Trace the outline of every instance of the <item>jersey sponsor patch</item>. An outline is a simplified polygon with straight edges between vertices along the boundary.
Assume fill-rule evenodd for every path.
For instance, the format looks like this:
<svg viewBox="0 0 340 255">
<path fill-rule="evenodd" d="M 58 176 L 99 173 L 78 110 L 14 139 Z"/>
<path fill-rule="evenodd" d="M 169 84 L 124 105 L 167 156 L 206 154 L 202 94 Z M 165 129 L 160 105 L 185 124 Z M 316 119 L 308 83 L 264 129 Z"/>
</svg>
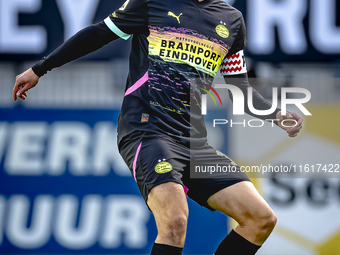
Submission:
<svg viewBox="0 0 340 255">
<path fill-rule="evenodd" d="M 222 62 L 228 52 L 228 46 L 222 41 L 216 44 L 216 39 L 207 37 L 199 34 L 194 30 L 170 27 L 162 28 L 149 26 L 150 35 L 148 36 L 149 48 L 149 55 L 152 57 L 159 57 L 165 61 L 168 62 L 183 64 L 193 67 L 197 70 L 208 74 L 214 77 L 218 71 L 218 69 Z"/>
<path fill-rule="evenodd" d="M 149 118 L 149 114 L 145 113 L 142 113 L 141 121 L 142 123 L 147 122 L 148 122 Z"/>
<path fill-rule="evenodd" d="M 223 61 L 221 65 L 220 72 L 222 76 L 230 75 L 234 75 L 246 73 L 247 71 L 244 53 L 243 50 L 242 50 L 237 53 L 227 58 Z"/>
</svg>

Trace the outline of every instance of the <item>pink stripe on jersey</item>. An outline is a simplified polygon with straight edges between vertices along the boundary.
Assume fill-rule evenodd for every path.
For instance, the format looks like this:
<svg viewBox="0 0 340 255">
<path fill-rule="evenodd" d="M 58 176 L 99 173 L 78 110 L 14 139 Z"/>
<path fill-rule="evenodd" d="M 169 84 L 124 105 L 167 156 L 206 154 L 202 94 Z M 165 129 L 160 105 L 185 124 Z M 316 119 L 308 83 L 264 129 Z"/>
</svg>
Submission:
<svg viewBox="0 0 340 255">
<path fill-rule="evenodd" d="M 126 96 L 132 93 L 138 89 L 140 87 L 147 81 L 148 81 L 149 77 L 148 76 L 148 72 L 146 72 L 143 77 L 139 79 L 136 83 L 127 90 L 124 96 Z"/>
<path fill-rule="evenodd" d="M 141 148 L 142 142 L 141 142 L 138 147 L 136 151 L 136 152 L 133 164 L 133 176 L 136 182 L 137 182 L 136 177 L 136 169 L 137 159 Z"/>
<path fill-rule="evenodd" d="M 187 196 L 187 193 L 189 190 L 184 184 L 183 187 L 184 191 L 186 194 Z"/>
</svg>

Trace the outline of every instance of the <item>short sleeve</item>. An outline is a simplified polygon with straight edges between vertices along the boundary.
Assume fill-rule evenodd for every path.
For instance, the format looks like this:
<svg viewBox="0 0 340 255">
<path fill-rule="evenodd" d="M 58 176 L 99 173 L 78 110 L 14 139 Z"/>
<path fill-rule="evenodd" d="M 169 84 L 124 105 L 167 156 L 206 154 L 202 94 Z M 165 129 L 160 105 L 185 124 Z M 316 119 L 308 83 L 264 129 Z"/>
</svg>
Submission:
<svg viewBox="0 0 340 255">
<path fill-rule="evenodd" d="M 246 29 L 244 20 L 242 16 L 242 14 L 239 20 L 240 23 L 237 35 L 233 44 L 229 52 L 226 57 L 223 61 L 220 68 L 220 72 L 222 76 L 235 75 L 247 73 L 247 68 L 243 49 L 245 48 L 247 43 L 246 36 Z"/>
<path fill-rule="evenodd" d="M 127 40 L 132 34 L 137 33 L 143 31 L 147 27 L 148 21 L 147 0 L 127 0 L 119 9 L 114 12 L 104 20 L 105 24 L 108 26 L 111 31 L 121 38 Z"/>
<path fill-rule="evenodd" d="M 228 53 L 227 57 L 229 57 L 242 50 L 244 50 L 247 44 L 246 33 L 246 29 L 244 20 L 242 14 L 238 22 L 240 23 L 237 35 L 235 39 L 229 52 Z"/>
</svg>

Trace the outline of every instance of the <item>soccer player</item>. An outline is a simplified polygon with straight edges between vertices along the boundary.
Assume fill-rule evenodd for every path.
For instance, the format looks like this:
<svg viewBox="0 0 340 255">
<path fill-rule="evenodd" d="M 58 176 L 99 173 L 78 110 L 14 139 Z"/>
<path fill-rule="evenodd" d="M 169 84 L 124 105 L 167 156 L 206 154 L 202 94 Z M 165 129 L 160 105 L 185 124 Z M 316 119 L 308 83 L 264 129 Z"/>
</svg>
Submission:
<svg viewBox="0 0 340 255">
<path fill-rule="evenodd" d="M 201 94 L 208 91 L 219 68 L 227 83 L 237 85 L 247 97 L 246 91 L 249 85 L 243 51 L 246 45 L 246 34 L 244 20 L 240 12 L 221 0 L 127 0 L 121 8 L 110 15 L 104 21 L 81 30 L 52 53 L 37 63 L 30 69 L 17 77 L 13 92 L 13 99 L 26 99 L 28 90 L 37 84 L 41 76 L 53 69 L 96 50 L 116 39 L 121 38 L 126 40 L 132 36 L 132 45 L 128 78 L 118 126 L 118 147 L 149 208 L 154 215 L 159 233 L 151 252 L 152 255 L 164 255 L 181 254 L 185 239 L 188 214 L 186 195 L 201 205 L 211 210 L 217 210 L 235 219 L 239 224 L 224 238 L 214 254 L 255 254 L 273 230 L 276 222 L 275 214 L 254 187 L 247 176 L 240 171 L 214 174 L 208 178 L 190 178 L 190 167 L 196 165 L 205 166 L 218 164 L 227 166 L 236 165 L 233 161 L 207 144 L 207 135 L 203 117 L 201 113 Z M 278 125 L 292 137 L 296 136 L 302 126 L 302 118 L 295 113 L 288 113 L 284 117 L 278 108 L 272 115 L 260 117 L 264 119 L 278 119 Z M 257 92 L 253 91 L 254 106 L 259 110 L 268 110 L 272 106 Z M 284 127 L 280 122 L 288 117 L 296 120 L 298 124 L 294 127 Z M 246 112 L 252 114 L 246 106 Z"/>
</svg>

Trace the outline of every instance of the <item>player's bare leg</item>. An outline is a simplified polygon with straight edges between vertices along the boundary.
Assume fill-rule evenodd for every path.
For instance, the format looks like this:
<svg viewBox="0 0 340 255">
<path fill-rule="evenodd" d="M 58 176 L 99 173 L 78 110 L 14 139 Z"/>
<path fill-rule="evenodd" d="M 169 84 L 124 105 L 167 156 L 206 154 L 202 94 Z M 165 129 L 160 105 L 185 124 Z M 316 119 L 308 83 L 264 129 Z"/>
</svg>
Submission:
<svg viewBox="0 0 340 255">
<path fill-rule="evenodd" d="M 239 225 L 238 224 L 233 230 L 238 234 L 232 233 L 236 236 L 237 234 L 245 239 L 254 245 L 254 252 L 244 253 L 245 254 L 255 254 L 256 250 L 256 246 L 261 246 L 265 241 L 273 230 L 277 220 L 276 215 L 258 192 L 251 182 L 244 181 L 246 182 L 241 182 L 224 189 L 211 196 L 208 200 L 208 204 L 213 208 L 231 217 L 237 221 Z M 223 240 L 220 246 L 219 249 L 224 249 L 221 246 L 223 242 L 225 242 L 224 247 L 228 241 Z"/>
<path fill-rule="evenodd" d="M 158 231 L 158 234 L 151 254 L 181 254 L 182 250 L 178 248 L 183 248 L 185 239 L 188 215 L 188 206 L 183 186 L 177 183 L 171 182 L 161 184 L 153 188 L 149 193 L 147 203 L 154 215 Z M 159 245 L 156 248 L 155 245 Z"/>
</svg>

